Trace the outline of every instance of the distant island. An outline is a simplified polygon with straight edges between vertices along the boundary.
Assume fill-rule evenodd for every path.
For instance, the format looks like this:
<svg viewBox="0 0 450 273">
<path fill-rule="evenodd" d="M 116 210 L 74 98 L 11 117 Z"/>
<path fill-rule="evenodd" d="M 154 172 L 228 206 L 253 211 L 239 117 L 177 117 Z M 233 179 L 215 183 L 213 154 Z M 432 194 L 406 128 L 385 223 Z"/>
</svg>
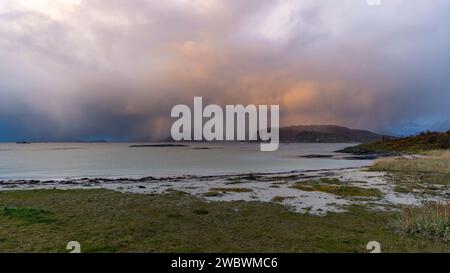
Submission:
<svg viewBox="0 0 450 273">
<path fill-rule="evenodd" d="M 280 127 L 280 142 L 295 143 L 366 143 L 386 139 L 395 138 L 392 136 L 382 135 L 366 130 L 352 129 L 345 127 L 333 125 L 301 125 L 297 126 Z M 173 142 L 174 140 L 170 137 L 160 141 L 163 142 Z"/>
<path fill-rule="evenodd" d="M 379 134 L 366 130 L 352 129 L 345 127 L 333 125 L 311 125 L 307 126 L 293 126 L 280 128 L 280 141 L 285 142 L 312 143 L 364 143 L 371 142 L 394 137 Z"/>
<path fill-rule="evenodd" d="M 179 144 L 137 144 L 135 145 L 131 145 L 128 147 L 133 148 L 152 148 L 173 147 L 186 147 L 189 145 Z"/>
<path fill-rule="evenodd" d="M 16 144 L 32 144 L 30 142 L 26 141 L 20 141 L 16 142 Z"/>
</svg>

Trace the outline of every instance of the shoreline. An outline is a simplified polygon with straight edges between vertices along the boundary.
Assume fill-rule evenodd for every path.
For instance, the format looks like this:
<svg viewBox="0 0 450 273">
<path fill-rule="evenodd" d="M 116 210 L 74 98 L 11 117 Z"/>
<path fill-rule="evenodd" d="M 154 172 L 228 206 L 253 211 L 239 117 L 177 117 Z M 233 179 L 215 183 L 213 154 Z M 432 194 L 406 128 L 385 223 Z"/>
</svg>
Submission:
<svg viewBox="0 0 450 273">
<path fill-rule="evenodd" d="M 14 179 L 4 178 L 0 178 L 0 185 L 6 183 L 25 183 L 23 184 L 49 183 L 56 182 L 54 183 L 67 182 L 67 183 L 80 181 L 105 182 L 120 182 L 127 181 L 131 182 L 154 181 L 181 180 L 179 179 L 213 179 L 235 177 L 258 176 L 269 176 L 293 174 L 310 173 L 330 171 L 354 170 L 368 168 L 372 165 L 367 165 L 365 166 L 357 167 L 335 168 L 312 169 L 308 170 L 297 170 L 277 172 L 257 172 L 237 173 L 221 174 L 199 175 L 194 175 L 190 174 L 182 175 L 156 176 L 149 176 L 145 175 L 141 176 L 138 175 L 134 176 L 94 176 L 90 177 L 86 176 L 59 178 L 20 178 Z"/>
<path fill-rule="evenodd" d="M 347 207 L 353 205 L 363 205 L 376 210 L 390 210 L 405 206 L 413 206 L 420 205 L 426 202 L 437 202 L 445 200 L 445 192 L 441 195 L 425 196 L 413 193 L 401 193 L 395 191 L 395 184 L 390 180 L 386 172 L 370 172 L 367 167 L 328 169 L 282 172 L 276 173 L 256 173 L 200 176 L 194 175 L 159 177 L 125 178 L 85 178 L 54 180 L 0 180 L 0 191 L 55 189 L 69 190 L 74 189 L 105 189 L 125 193 L 150 194 L 167 194 L 173 192 L 177 192 L 205 199 L 210 202 L 233 201 L 255 201 L 281 204 L 296 213 L 307 213 L 317 215 L 324 215 L 334 212 L 345 212 Z M 377 196 L 342 196 L 329 192 L 319 190 L 299 189 L 296 185 L 307 185 L 320 182 L 327 179 L 335 180 L 336 186 L 344 189 L 371 190 L 379 192 Z"/>
</svg>

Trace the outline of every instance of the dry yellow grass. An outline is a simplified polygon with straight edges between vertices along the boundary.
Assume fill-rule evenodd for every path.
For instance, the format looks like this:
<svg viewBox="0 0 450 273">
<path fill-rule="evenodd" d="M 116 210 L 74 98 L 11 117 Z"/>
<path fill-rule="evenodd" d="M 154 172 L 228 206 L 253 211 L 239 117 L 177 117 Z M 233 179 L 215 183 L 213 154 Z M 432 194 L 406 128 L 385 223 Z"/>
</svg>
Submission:
<svg viewBox="0 0 450 273">
<path fill-rule="evenodd" d="M 411 159 L 403 158 L 401 157 L 397 158 L 393 158 L 381 159 L 375 162 L 375 163 L 370 169 L 374 171 L 406 172 L 410 173 L 414 172 L 427 173 L 431 173 L 450 174 L 450 150 L 437 150 L 424 153 L 424 157 Z"/>
</svg>

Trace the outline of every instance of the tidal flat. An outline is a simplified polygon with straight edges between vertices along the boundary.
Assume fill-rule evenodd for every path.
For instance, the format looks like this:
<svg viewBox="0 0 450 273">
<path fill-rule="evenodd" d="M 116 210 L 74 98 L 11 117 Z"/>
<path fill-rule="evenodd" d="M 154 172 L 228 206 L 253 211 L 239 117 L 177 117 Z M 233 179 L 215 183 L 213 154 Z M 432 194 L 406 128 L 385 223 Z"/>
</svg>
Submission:
<svg viewBox="0 0 450 273">
<path fill-rule="evenodd" d="M 257 173 L 234 175 L 202 176 L 148 177 L 134 179 L 130 178 L 109 179 L 105 178 L 89 178 L 58 180 L 12 180 L 0 181 L 0 190 L 4 191 L 19 190 L 60 189 L 106 189 L 125 193 L 148 194 L 168 194 L 172 192 L 180 192 L 203 199 L 210 202 L 233 201 L 255 201 L 271 203 L 275 200 L 292 212 L 322 215 L 332 212 L 345 212 L 350 205 L 362 205 L 379 210 L 389 210 L 403 206 L 417 206 L 427 202 L 443 202 L 448 199 L 449 191 L 448 187 L 430 185 L 428 192 L 399 191 L 400 180 L 392 180 L 392 174 L 385 172 L 371 171 L 367 168 L 346 168 L 340 169 L 278 173 Z"/>
</svg>

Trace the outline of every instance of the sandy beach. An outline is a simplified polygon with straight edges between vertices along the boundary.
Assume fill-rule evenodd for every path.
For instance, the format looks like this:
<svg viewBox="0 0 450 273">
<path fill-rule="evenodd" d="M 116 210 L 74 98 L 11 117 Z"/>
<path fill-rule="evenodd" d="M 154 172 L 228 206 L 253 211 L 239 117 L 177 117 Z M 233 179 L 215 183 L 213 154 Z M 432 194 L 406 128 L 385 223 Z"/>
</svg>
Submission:
<svg viewBox="0 0 450 273">
<path fill-rule="evenodd" d="M 315 171 L 307 171 L 280 173 L 254 173 L 237 175 L 195 176 L 188 175 L 184 176 L 162 177 L 125 178 L 113 179 L 99 178 L 93 179 L 87 178 L 59 180 L 6 180 L 0 181 L 0 190 L 77 189 L 107 189 L 127 193 L 150 194 L 165 194 L 175 191 L 185 193 L 211 201 L 255 201 L 280 203 L 297 213 L 309 213 L 317 215 L 324 215 L 330 212 L 344 212 L 349 205 L 357 204 L 362 205 L 378 210 L 388 210 L 400 208 L 401 206 L 420 205 L 427 202 L 442 202 L 447 201 L 450 193 L 447 187 L 437 188 L 432 192 L 397 192 L 387 173 L 370 171 L 366 168 L 344 168 L 342 169 L 330 169 Z M 345 187 L 352 187 L 356 189 L 373 189 L 378 193 L 365 196 L 332 194 L 327 192 L 303 190 L 292 187 L 296 185 L 307 184 L 313 181 L 323 181 L 333 179 L 335 183 Z"/>
</svg>

